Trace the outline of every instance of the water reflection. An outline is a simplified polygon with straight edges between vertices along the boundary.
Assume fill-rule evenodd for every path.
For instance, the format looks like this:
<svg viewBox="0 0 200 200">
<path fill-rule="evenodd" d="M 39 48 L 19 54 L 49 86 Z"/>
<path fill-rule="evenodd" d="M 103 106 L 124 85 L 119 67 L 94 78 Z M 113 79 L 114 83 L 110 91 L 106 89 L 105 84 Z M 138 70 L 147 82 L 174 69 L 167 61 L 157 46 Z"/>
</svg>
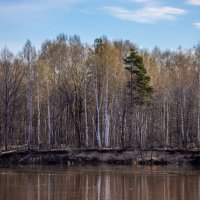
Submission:
<svg viewBox="0 0 200 200">
<path fill-rule="evenodd" d="M 152 167 L 132 166 L 110 166 L 102 165 L 97 167 L 91 166 L 79 166 L 75 167 L 55 166 L 39 166 L 32 167 L 28 166 L 7 168 L 0 168 L 0 200 L 52 200 L 131 200 L 175 200 L 179 199 L 184 200 L 195 200 L 200 199 L 200 170 L 188 168 L 160 167 L 156 166 Z"/>
</svg>

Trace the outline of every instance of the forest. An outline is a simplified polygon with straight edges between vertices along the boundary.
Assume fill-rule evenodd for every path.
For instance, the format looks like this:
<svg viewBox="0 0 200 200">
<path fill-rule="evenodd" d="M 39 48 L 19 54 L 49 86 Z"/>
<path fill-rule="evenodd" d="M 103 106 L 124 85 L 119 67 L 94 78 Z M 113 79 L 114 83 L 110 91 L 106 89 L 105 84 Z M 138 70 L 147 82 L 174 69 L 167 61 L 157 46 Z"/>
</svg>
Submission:
<svg viewBox="0 0 200 200">
<path fill-rule="evenodd" d="M 122 40 L 110 41 L 105 37 L 95 39 L 93 45 L 82 43 L 78 35 L 68 36 L 61 34 L 52 40 L 45 40 L 38 52 L 28 39 L 21 51 L 16 56 L 6 47 L 1 50 L 0 57 L 0 149 L 5 151 L 20 147 L 44 149 L 79 148 L 138 148 L 142 149 L 159 148 L 198 149 L 200 145 L 200 43 L 190 49 L 165 50 L 161 51 L 157 46 L 152 51 L 139 47 L 131 42 Z"/>
</svg>

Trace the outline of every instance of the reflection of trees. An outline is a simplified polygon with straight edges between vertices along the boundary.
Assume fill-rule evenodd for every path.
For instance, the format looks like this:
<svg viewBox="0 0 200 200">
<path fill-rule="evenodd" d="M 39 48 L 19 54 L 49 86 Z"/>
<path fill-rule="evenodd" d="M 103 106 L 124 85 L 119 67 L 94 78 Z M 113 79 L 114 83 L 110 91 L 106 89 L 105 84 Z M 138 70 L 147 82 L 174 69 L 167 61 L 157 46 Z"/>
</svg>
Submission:
<svg viewBox="0 0 200 200">
<path fill-rule="evenodd" d="M 190 200 L 199 199 L 200 194 L 199 190 L 200 184 L 200 175 L 198 171 L 193 171 L 193 173 L 186 171 L 172 171 L 157 167 L 153 168 L 149 167 L 145 168 L 138 168 L 132 167 L 131 169 L 126 167 L 102 167 L 102 169 L 89 166 L 90 167 L 77 167 L 68 169 L 64 168 L 59 169 L 52 167 L 53 168 L 39 169 L 34 167 L 31 169 L 23 168 L 25 169 L 0 169 L 0 199 L 16 199 L 16 197 L 21 200 L 31 199 L 44 200 L 46 199 L 51 200 L 57 199 L 62 200 L 75 200 L 79 199 L 88 200 L 133 200 L 131 199 L 138 200 L 175 200 L 179 199 L 184 200 Z"/>
</svg>

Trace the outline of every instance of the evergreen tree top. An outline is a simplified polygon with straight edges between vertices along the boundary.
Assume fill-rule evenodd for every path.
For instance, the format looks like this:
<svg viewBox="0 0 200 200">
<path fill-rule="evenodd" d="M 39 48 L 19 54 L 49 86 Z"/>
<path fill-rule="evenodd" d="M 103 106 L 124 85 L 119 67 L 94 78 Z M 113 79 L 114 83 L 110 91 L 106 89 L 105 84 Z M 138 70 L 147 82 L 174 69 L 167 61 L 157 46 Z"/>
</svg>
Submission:
<svg viewBox="0 0 200 200">
<path fill-rule="evenodd" d="M 153 91 L 153 89 L 150 85 L 150 78 L 147 74 L 147 71 L 143 63 L 143 58 L 139 55 L 135 49 L 130 49 L 130 54 L 125 58 L 124 59 L 125 69 L 127 69 L 132 75 L 134 74 L 136 75 L 134 78 L 136 81 L 133 80 L 133 77 L 132 76 L 130 81 L 128 81 L 128 86 L 130 89 L 132 94 L 134 89 L 134 96 L 136 96 L 132 98 L 136 99 L 137 104 L 138 103 L 144 103 L 148 102 Z"/>
</svg>

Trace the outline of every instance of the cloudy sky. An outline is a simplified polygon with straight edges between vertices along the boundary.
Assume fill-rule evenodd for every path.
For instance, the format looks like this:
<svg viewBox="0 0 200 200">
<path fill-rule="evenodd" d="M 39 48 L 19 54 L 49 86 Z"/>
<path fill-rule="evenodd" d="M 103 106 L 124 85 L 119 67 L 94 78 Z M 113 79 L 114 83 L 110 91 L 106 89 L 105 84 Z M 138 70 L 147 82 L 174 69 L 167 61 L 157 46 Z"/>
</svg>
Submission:
<svg viewBox="0 0 200 200">
<path fill-rule="evenodd" d="M 151 49 L 155 46 L 165 49 L 175 49 L 181 46 L 184 48 L 189 48 L 200 42 L 200 0 L 0 0 L 0 49 L 6 46 L 12 51 L 16 52 L 22 48 L 27 39 L 30 39 L 34 45 L 38 48 L 45 39 L 53 39 L 60 33 L 65 33 L 69 35 L 77 34 L 81 36 L 82 42 L 92 44 L 95 38 L 105 35 L 110 39 L 128 39 L 135 43 L 139 46 Z"/>
</svg>

